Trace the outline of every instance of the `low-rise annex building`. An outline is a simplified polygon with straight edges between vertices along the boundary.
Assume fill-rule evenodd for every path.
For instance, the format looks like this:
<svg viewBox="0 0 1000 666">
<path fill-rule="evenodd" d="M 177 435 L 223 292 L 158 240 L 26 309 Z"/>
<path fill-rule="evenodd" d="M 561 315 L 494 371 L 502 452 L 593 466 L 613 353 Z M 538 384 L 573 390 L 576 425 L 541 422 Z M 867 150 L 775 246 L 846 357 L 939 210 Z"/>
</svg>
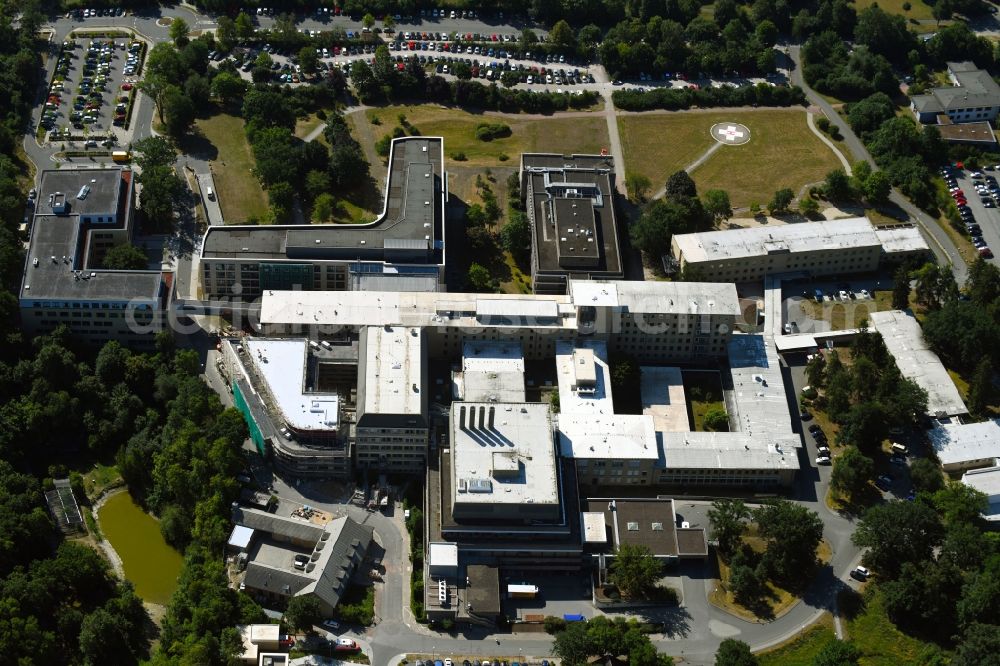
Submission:
<svg viewBox="0 0 1000 666">
<path fill-rule="evenodd" d="M 365 557 L 373 541 L 373 528 L 361 524 L 346 516 L 333 519 L 322 525 L 253 509 L 234 506 L 233 513 L 234 532 L 240 527 L 248 528 L 254 532 L 246 542 L 246 572 L 242 581 L 245 590 L 265 602 L 285 603 L 294 596 L 310 595 L 317 599 L 325 617 L 330 617 Z"/>
</svg>

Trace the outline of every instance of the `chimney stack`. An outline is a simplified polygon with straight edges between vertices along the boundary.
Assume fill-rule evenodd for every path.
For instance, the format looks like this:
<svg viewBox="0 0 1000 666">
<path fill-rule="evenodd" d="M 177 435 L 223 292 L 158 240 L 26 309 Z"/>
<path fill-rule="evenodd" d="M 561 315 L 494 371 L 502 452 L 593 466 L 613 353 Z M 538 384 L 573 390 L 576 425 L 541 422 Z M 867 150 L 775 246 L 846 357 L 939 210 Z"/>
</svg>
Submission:
<svg viewBox="0 0 1000 666">
<path fill-rule="evenodd" d="M 488 426 L 490 431 L 494 430 L 495 407 L 490 405 L 489 410 Z"/>
<path fill-rule="evenodd" d="M 466 412 L 466 408 L 464 405 L 460 407 L 460 412 L 459 410 L 460 418 L 460 429 L 464 431 L 466 427 L 465 420 Z"/>
<path fill-rule="evenodd" d="M 479 430 L 485 430 L 485 426 L 486 406 L 480 406 L 479 411 L 479 422 L 478 426 Z"/>
</svg>

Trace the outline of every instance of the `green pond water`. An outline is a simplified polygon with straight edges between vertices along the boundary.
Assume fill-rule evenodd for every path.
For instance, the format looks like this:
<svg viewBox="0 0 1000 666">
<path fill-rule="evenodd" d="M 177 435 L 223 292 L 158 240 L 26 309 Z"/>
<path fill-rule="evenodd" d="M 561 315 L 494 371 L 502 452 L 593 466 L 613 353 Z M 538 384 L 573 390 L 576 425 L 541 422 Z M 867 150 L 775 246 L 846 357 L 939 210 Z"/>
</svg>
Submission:
<svg viewBox="0 0 1000 666">
<path fill-rule="evenodd" d="M 104 536 L 115 549 L 122 561 L 126 578 L 134 584 L 137 595 L 146 601 L 166 605 L 177 585 L 177 580 L 182 564 L 182 555 L 166 543 L 161 534 L 158 522 L 134 503 L 126 491 L 110 497 L 99 510 L 100 527 Z"/>
</svg>

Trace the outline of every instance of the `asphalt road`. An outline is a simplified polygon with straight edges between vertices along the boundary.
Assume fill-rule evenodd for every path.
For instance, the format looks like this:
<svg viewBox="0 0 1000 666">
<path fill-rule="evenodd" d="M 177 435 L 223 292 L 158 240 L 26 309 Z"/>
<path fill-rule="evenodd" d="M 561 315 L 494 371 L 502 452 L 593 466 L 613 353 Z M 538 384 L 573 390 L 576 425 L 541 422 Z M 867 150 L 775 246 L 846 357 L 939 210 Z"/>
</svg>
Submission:
<svg viewBox="0 0 1000 666">
<path fill-rule="evenodd" d="M 906 212 L 910 219 L 915 220 L 923 232 L 928 244 L 941 263 L 951 265 L 957 282 L 960 286 L 965 283 L 968 273 L 967 266 L 951 239 L 938 223 L 916 207 L 894 187 L 889 199 Z M 799 46 L 791 45 L 786 48 L 786 52 L 794 65 L 791 69 L 791 82 L 803 89 L 810 103 L 821 108 L 828 119 L 838 128 L 855 160 L 863 160 L 877 168 L 872 157 L 850 126 L 828 102 L 806 84 L 803 78 Z"/>
<path fill-rule="evenodd" d="M 793 637 L 822 613 L 831 609 L 837 590 L 844 586 L 860 555 L 850 542 L 853 522 L 829 511 L 823 501 L 829 479 L 829 468 L 818 469 L 811 463 L 815 452 L 807 446 L 800 451 L 801 472 L 796 490 L 796 499 L 817 512 L 823 520 L 825 536 L 833 551 L 831 564 L 823 569 L 802 600 L 780 619 L 767 624 L 747 623 L 707 604 L 706 593 L 712 584 L 704 563 L 685 563 L 678 567 L 686 605 L 668 614 L 668 633 L 654 637 L 658 650 L 683 657 L 689 664 L 711 664 L 718 645 L 724 638 L 737 637 L 760 649 Z M 293 487 L 276 478 L 272 481 L 279 495 L 288 500 L 345 510 L 372 525 L 386 551 L 386 581 L 380 585 L 376 603 L 377 625 L 355 633 L 369 649 L 373 665 L 397 664 L 400 654 L 419 652 L 441 655 L 477 653 L 487 657 L 509 658 L 518 654 L 539 659 L 549 656 L 552 642 L 547 636 L 531 635 L 491 634 L 479 627 L 454 635 L 433 632 L 414 621 L 408 610 L 409 578 L 406 537 L 400 517 L 354 511 L 358 507 L 341 507 L 340 498 L 325 497 L 308 483 Z M 51 22 L 56 44 L 73 28 L 112 25 L 132 28 L 151 41 L 167 39 L 167 26 L 157 23 L 161 10 L 147 10 L 137 15 L 114 19 L 76 21 L 59 18 Z M 500 31 L 505 29 L 487 21 L 452 21 L 448 19 L 417 24 L 420 29 L 469 32 Z M 211 27 L 215 24 L 210 18 L 196 16 L 186 7 L 162 9 L 162 16 L 183 16 L 196 29 Z M 36 164 L 45 169 L 52 149 L 39 147 L 30 134 L 25 141 L 25 149 Z M 143 104 L 135 112 L 136 137 L 149 131 L 153 112 L 152 104 Z M 208 382 L 227 401 L 228 391 L 215 373 L 211 352 L 203 348 Z M 803 383 L 802 367 L 783 368 L 792 391 L 791 403 Z M 840 127 L 851 150 L 870 160 L 848 126 Z M 208 173 L 207 163 L 186 156 L 183 162 L 197 174 Z M 708 508 L 705 502 L 691 502 L 680 499 L 692 516 Z M 309 19 L 300 24 L 305 29 L 328 29 L 330 24 Z M 832 121 L 842 124 L 837 115 L 824 107 Z M 605 78 L 598 86 L 605 92 L 611 89 Z M 824 106 L 816 95 L 807 89 L 811 100 Z M 964 266 L 959 259 L 956 263 L 956 278 L 961 265 L 964 280 Z M 513 24 L 506 29 L 514 32 L 521 27 Z M 349 20 L 340 19 L 346 30 Z M 928 225 L 933 235 L 936 224 Z M 191 245 L 191 238 L 181 239 Z"/>
</svg>

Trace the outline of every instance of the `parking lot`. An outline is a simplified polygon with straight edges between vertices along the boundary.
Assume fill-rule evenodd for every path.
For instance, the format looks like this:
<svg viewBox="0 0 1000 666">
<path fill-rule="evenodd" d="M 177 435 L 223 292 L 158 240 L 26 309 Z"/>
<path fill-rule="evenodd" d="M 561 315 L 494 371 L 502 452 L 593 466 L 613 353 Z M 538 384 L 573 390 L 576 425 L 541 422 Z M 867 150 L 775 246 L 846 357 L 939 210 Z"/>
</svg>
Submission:
<svg viewBox="0 0 1000 666">
<path fill-rule="evenodd" d="M 878 290 L 891 289 L 893 277 L 888 273 L 879 275 L 845 281 L 836 279 L 803 281 L 783 284 L 783 330 L 786 334 L 803 333 L 817 333 L 854 328 L 859 320 L 878 309 L 874 294 Z"/>
<path fill-rule="evenodd" d="M 129 101 L 135 93 L 134 87 L 140 73 L 143 50 L 141 43 L 125 38 L 111 39 L 80 39 L 67 41 L 63 47 L 41 121 L 42 127 L 52 131 L 51 138 L 55 140 L 86 136 L 85 147 L 96 147 L 100 141 L 109 147 L 105 140 L 114 138 L 113 127 L 124 127 Z"/>
<path fill-rule="evenodd" d="M 1000 211 L 997 207 L 1000 191 L 993 166 L 986 167 L 982 172 L 953 166 L 941 168 L 941 173 L 958 208 L 967 234 L 980 255 L 989 260 L 994 260 L 993 248 L 1000 248 Z"/>
</svg>

